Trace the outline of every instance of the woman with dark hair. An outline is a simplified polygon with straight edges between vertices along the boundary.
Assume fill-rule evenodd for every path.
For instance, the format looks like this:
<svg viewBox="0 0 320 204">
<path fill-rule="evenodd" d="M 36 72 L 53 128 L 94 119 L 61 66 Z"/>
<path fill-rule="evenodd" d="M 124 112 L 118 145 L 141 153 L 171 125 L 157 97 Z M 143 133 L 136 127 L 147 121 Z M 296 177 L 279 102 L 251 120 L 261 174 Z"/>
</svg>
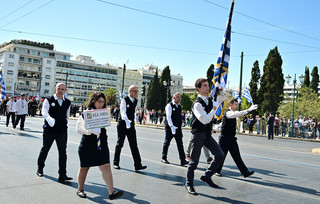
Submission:
<svg viewBox="0 0 320 204">
<path fill-rule="evenodd" d="M 77 195 L 82 198 L 86 198 L 86 195 L 84 191 L 84 185 L 86 177 L 90 167 L 94 166 L 98 166 L 102 174 L 103 179 L 107 186 L 109 193 L 109 199 L 112 200 L 119 197 L 123 195 L 123 191 L 115 191 L 113 186 L 113 182 L 112 173 L 110 168 L 110 164 L 108 144 L 107 140 L 108 138 L 107 133 L 105 128 L 98 128 L 90 130 L 85 130 L 85 122 L 82 114 L 77 121 L 76 130 L 78 133 L 82 134 L 82 136 L 78 151 L 80 160 L 80 168 L 78 174 L 78 188 Z M 106 107 L 106 99 L 104 94 L 100 92 L 94 92 L 91 98 L 88 106 L 88 110 L 97 109 L 102 109 Z M 98 144 L 100 138 L 100 146 Z"/>
</svg>

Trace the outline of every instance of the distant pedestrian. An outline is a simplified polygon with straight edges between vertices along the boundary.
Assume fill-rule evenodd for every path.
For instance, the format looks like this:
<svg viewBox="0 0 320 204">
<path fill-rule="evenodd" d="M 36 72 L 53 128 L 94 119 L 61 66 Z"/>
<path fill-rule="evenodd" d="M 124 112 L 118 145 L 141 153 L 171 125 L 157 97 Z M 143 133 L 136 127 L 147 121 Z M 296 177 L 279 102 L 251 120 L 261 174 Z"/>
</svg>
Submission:
<svg viewBox="0 0 320 204">
<path fill-rule="evenodd" d="M 112 172 L 110 166 L 110 155 L 108 145 L 108 138 L 106 128 L 97 128 L 90 130 L 85 130 L 85 122 L 82 114 L 79 116 L 76 126 L 76 131 L 82 135 L 82 136 L 78 151 L 80 160 L 80 168 L 78 172 L 78 188 L 77 195 L 82 198 L 86 198 L 86 195 L 84 191 L 84 185 L 89 169 L 94 166 L 98 166 L 102 174 L 103 179 L 107 186 L 109 193 L 109 199 L 112 200 L 119 197 L 123 195 L 123 191 L 114 191 Z M 88 110 L 90 110 L 106 108 L 106 99 L 104 94 L 100 92 L 94 92 L 91 98 L 88 106 Z"/>
<path fill-rule="evenodd" d="M 56 141 L 59 157 L 59 174 L 58 181 L 63 182 L 66 180 L 72 180 L 73 178 L 67 176 L 66 166 L 67 160 L 67 153 L 66 153 L 68 134 L 68 120 L 70 113 L 70 108 L 71 102 L 69 99 L 65 98 L 66 86 L 64 83 L 58 83 L 55 87 L 56 93 L 52 96 L 44 100 L 42 110 L 42 114 L 44 118 L 43 133 L 43 145 L 40 151 L 38 159 L 38 169 L 36 173 L 39 177 L 43 177 L 43 169 L 45 166 L 45 161 L 47 157 L 49 151 L 54 141 Z"/>
<path fill-rule="evenodd" d="M 286 119 L 286 116 L 283 116 L 282 120 L 281 118 L 281 133 L 282 131 L 281 136 L 285 137 L 286 135 L 287 129 L 287 125 L 288 123 Z"/>
<path fill-rule="evenodd" d="M 6 107 L 7 105 L 6 109 L 7 113 L 6 125 L 8 128 L 10 118 L 11 116 L 12 125 L 14 129 L 15 127 L 15 111 L 16 101 L 15 103 L 14 98 L 15 97 L 11 96 L 9 102 L 6 103 Z"/>
<path fill-rule="evenodd" d="M 246 128 L 248 120 L 247 116 L 244 115 L 243 118 L 242 123 L 243 121 L 242 128 L 243 129 L 242 133 L 245 133 Z"/>
<path fill-rule="evenodd" d="M 18 124 L 21 119 L 20 126 L 20 130 L 24 130 L 25 121 L 26 117 L 28 114 L 28 102 L 26 100 L 25 95 L 26 94 L 22 93 L 20 94 L 20 98 L 16 103 L 15 109 L 16 115 L 16 116 L 15 124 L 14 129 Z"/>
<path fill-rule="evenodd" d="M 273 130 L 274 124 L 275 117 L 274 119 L 274 117 L 270 112 L 269 117 L 267 122 L 268 128 L 268 140 L 272 139 L 273 141 L 274 135 Z"/>
<path fill-rule="evenodd" d="M 256 117 L 256 128 L 257 134 L 260 134 L 260 127 L 261 123 L 260 125 L 261 121 L 261 119 L 258 114 Z"/>
</svg>

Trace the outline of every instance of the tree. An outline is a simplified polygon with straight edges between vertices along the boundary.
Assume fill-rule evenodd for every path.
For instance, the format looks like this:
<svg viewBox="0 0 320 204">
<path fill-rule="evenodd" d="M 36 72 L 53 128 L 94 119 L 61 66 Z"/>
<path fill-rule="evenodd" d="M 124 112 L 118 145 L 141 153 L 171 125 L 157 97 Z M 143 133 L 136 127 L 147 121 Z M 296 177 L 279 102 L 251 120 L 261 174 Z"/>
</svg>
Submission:
<svg viewBox="0 0 320 204">
<path fill-rule="evenodd" d="M 251 80 L 249 84 L 249 87 L 250 93 L 254 102 L 254 103 L 259 104 L 258 91 L 259 81 L 261 76 L 260 73 L 259 64 L 258 60 L 256 60 L 253 65 L 251 73 Z"/>
<path fill-rule="evenodd" d="M 318 68 L 319 67 L 315 66 L 312 71 L 311 73 L 312 79 L 311 78 L 310 88 L 315 91 L 316 94 L 318 94 L 318 89 L 319 79 Z"/>
<path fill-rule="evenodd" d="M 106 105 L 109 106 L 116 105 L 117 100 L 116 93 L 117 93 L 116 89 L 115 89 L 111 87 L 106 90 L 102 92 L 105 94 L 106 98 Z"/>
<path fill-rule="evenodd" d="M 161 90 L 160 92 L 159 92 L 161 96 L 161 108 L 163 111 L 165 107 L 168 102 L 172 100 L 170 89 L 171 83 L 170 85 L 171 79 L 170 68 L 171 67 L 167 66 L 163 69 L 162 74 L 160 78 Z M 163 82 L 166 81 L 167 85 L 165 87 L 163 83 Z"/>
<path fill-rule="evenodd" d="M 187 94 L 182 93 L 181 96 L 181 103 L 180 103 L 182 107 L 182 110 L 191 111 L 191 107 L 193 102 L 191 99 L 191 97 Z"/>
<path fill-rule="evenodd" d="M 158 74 L 158 69 L 157 69 L 153 79 L 151 80 L 150 85 L 148 89 L 147 98 L 147 103 L 146 105 L 148 109 L 153 109 L 157 110 L 161 109 L 161 103 L 160 98 L 161 100 L 160 89 L 160 84 Z"/>
<path fill-rule="evenodd" d="M 211 64 L 207 71 L 207 78 L 209 85 L 210 89 L 212 86 L 213 82 L 212 81 L 214 74 L 214 69 L 215 69 L 213 64 Z"/>
<path fill-rule="evenodd" d="M 320 112 L 314 110 L 320 110 L 320 100 L 318 97 L 317 93 L 314 93 L 313 89 L 310 87 L 303 87 L 297 89 L 300 94 L 298 95 L 300 95 L 296 100 L 295 104 L 294 119 L 297 119 L 299 115 L 306 116 L 310 116 L 318 118 L 320 118 Z M 287 103 L 282 102 L 278 109 L 279 114 L 281 117 L 286 116 L 288 119 L 292 117 L 292 101 Z"/>
<path fill-rule="evenodd" d="M 263 74 L 261 78 L 259 91 L 258 92 L 259 100 L 261 103 L 261 108 L 263 112 L 270 112 L 275 113 L 278 109 L 278 107 L 283 99 L 283 95 L 284 77 L 282 71 L 282 59 L 277 47 L 273 48 L 275 49 L 270 50 L 266 60 L 264 61 Z"/>
<path fill-rule="evenodd" d="M 306 66 L 305 68 L 305 72 L 304 81 L 302 85 L 304 88 L 304 86 L 309 87 L 310 85 L 310 78 L 309 67 Z"/>
</svg>

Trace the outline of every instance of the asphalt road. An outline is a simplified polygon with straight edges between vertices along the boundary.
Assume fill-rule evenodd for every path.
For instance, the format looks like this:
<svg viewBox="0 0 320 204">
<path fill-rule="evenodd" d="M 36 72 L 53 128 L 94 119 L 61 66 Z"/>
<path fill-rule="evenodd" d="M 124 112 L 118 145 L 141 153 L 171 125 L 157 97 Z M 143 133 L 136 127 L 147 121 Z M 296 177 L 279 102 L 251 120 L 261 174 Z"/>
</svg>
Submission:
<svg viewBox="0 0 320 204">
<path fill-rule="evenodd" d="M 243 159 L 249 169 L 257 172 L 251 177 L 244 179 L 228 154 L 222 173 L 223 177 L 213 176 L 213 180 L 219 185 L 220 189 L 213 189 L 199 179 L 207 166 L 203 154 L 195 174 L 195 186 L 198 196 L 189 195 L 184 187 L 186 171 L 186 167 L 181 167 L 175 142 L 171 143 L 168 155 L 169 165 L 160 163 L 162 147 L 164 136 L 164 130 L 144 127 L 137 127 L 138 143 L 143 164 L 149 166 L 146 170 L 139 173 L 135 172 L 129 146 L 126 140 L 122 151 L 120 164 L 121 170 L 112 169 L 115 187 L 125 191 L 124 196 L 111 202 L 108 198 L 108 192 L 97 167 L 91 168 L 86 181 L 85 188 L 88 198 L 82 199 L 76 196 L 77 184 L 76 178 L 79 165 L 79 160 L 77 150 L 81 136 L 75 132 L 76 120 L 69 120 L 69 135 L 67 152 L 68 156 L 67 168 L 69 176 L 74 178 L 70 183 L 62 184 L 57 181 L 58 173 L 57 147 L 54 143 L 49 153 L 44 171 L 45 176 L 40 178 L 35 175 L 37 167 L 36 161 L 42 144 L 42 118 L 26 118 L 26 131 L 14 130 L 10 124 L 7 128 L 1 115 L 0 126 L 0 203 L 106 203 L 269 203 L 320 203 L 320 155 L 311 153 L 313 148 L 319 147 L 320 143 L 282 139 L 268 140 L 264 137 L 259 137 L 244 135 L 238 135 L 238 141 Z M 116 127 L 114 123 L 107 129 L 109 137 L 110 159 L 112 162 L 116 138 Z M 184 144 L 186 145 L 191 134 L 189 130 L 184 130 Z M 219 135 L 214 135 L 215 140 Z"/>
</svg>

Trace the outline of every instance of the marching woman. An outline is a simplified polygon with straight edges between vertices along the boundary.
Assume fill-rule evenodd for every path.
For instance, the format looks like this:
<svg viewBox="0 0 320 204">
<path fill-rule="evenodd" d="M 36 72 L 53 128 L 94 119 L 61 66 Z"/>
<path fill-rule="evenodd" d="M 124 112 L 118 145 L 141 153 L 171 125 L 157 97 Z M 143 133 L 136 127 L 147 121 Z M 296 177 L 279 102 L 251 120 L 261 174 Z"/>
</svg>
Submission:
<svg viewBox="0 0 320 204">
<path fill-rule="evenodd" d="M 90 130 L 85 130 L 85 122 L 82 114 L 77 121 L 76 130 L 78 133 L 82 134 L 82 136 L 78 151 L 80 160 L 80 168 L 78 174 L 78 188 L 77 195 L 82 198 L 86 198 L 86 195 L 84 191 L 84 185 L 89 168 L 94 166 L 98 166 L 102 174 L 103 179 L 107 186 L 109 193 L 109 199 L 112 200 L 117 198 L 123 195 L 123 191 L 114 191 L 112 172 L 111 172 L 109 156 L 110 157 L 107 139 L 108 139 L 107 133 L 105 128 L 98 128 Z M 94 92 L 89 102 L 88 109 L 101 109 L 106 107 L 106 99 L 104 94 L 100 92 Z"/>
</svg>

